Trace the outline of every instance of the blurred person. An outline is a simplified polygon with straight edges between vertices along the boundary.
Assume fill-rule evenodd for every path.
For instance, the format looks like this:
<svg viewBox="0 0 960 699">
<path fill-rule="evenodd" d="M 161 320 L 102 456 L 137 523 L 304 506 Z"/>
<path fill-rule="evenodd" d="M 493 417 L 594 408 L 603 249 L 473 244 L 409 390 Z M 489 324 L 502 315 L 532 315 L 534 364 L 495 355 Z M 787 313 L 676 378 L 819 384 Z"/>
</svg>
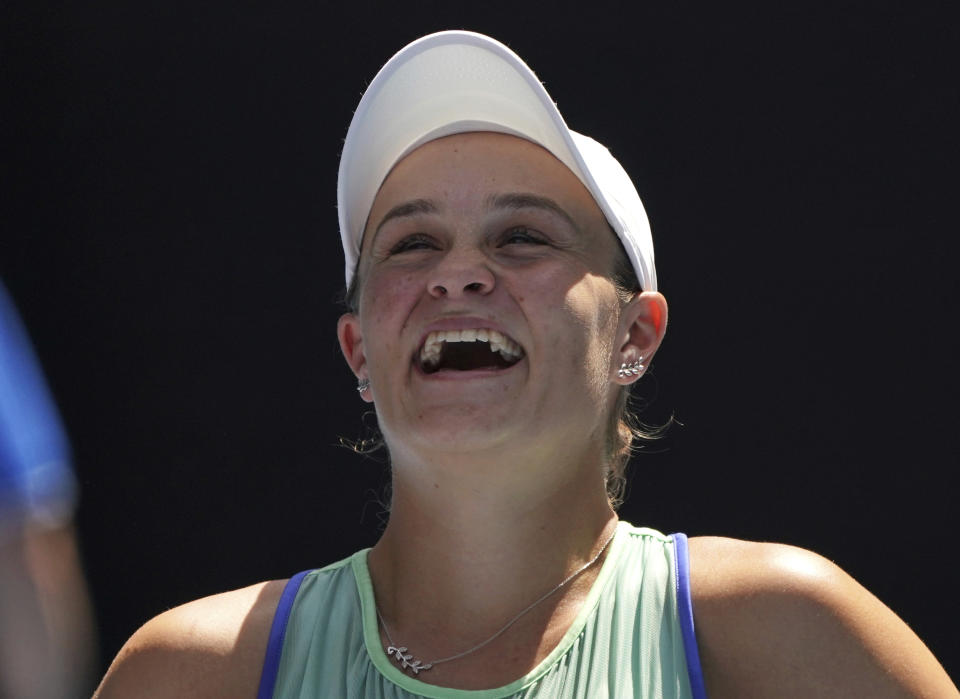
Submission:
<svg viewBox="0 0 960 699">
<path fill-rule="evenodd" d="M 95 654 L 92 614 L 73 525 L 77 486 L 71 469 L 68 439 L 25 330 L 5 289 L 0 283 L 0 699 L 71 699 L 89 694 Z"/>
</svg>

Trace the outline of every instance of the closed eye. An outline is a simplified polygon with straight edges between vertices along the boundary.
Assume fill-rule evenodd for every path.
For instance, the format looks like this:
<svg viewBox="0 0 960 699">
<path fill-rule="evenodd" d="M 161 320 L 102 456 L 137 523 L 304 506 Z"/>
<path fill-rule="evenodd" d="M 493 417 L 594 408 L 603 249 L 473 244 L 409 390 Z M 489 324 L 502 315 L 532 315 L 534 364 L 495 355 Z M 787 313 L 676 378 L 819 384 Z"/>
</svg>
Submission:
<svg viewBox="0 0 960 699">
<path fill-rule="evenodd" d="M 524 226 L 520 226 L 506 230 L 501 241 L 501 245 L 518 244 L 544 245 L 547 242 L 542 237 L 534 233 Z"/>
<path fill-rule="evenodd" d="M 412 251 L 428 249 L 432 249 L 436 247 L 435 243 L 429 236 L 422 234 L 415 234 L 402 239 L 390 248 L 390 253 L 395 254 Z"/>
</svg>

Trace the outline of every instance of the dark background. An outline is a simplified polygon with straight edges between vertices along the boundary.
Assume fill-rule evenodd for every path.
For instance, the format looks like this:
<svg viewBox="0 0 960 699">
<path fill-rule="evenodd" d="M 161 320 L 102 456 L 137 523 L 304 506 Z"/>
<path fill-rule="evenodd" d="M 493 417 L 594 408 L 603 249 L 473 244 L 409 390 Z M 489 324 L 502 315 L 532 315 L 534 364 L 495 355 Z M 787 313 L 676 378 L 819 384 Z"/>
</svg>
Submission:
<svg viewBox="0 0 960 699">
<path fill-rule="evenodd" d="M 540 75 L 572 127 L 605 142 L 630 171 L 647 205 L 656 240 L 661 288 L 671 304 L 671 330 L 644 387 L 651 423 L 674 415 L 683 424 L 635 464 L 624 519 L 665 530 L 788 542 L 816 550 L 843 566 L 914 626 L 956 679 L 960 673 L 955 572 L 958 449 L 957 228 L 958 25 L 943 3 L 842 2 L 791 9 L 681 3 L 579 4 L 575 9 L 439 2 L 387 10 L 368 3 L 5 3 L 2 8 L 3 166 L 0 272 L 30 328 L 73 441 L 82 499 L 77 519 L 99 621 L 104 664 L 146 618 L 189 599 L 331 562 L 375 541 L 382 519 L 383 466 L 337 447 L 339 437 L 360 436 L 363 410 L 334 338 L 343 266 L 335 211 L 335 176 L 342 138 L 363 88 L 390 54 L 419 35 L 450 27 L 490 33 L 516 49 Z"/>
</svg>

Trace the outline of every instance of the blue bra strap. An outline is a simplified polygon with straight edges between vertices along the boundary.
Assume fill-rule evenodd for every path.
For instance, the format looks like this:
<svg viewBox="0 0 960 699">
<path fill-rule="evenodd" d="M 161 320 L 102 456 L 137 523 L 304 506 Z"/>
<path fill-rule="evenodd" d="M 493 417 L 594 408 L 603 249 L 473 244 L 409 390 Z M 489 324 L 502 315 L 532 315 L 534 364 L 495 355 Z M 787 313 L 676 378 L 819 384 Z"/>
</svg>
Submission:
<svg viewBox="0 0 960 699">
<path fill-rule="evenodd" d="M 261 676 L 257 699 L 272 699 L 280 662 L 286 630 L 293 604 L 300 586 L 305 576 L 309 571 L 303 571 L 290 578 L 285 587 L 278 604 L 271 627 L 265 659 Z"/>
<path fill-rule="evenodd" d="M 694 624 L 689 575 L 689 559 L 688 544 L 686 535 L 681 533 L 672 534 L 675 549 L 676 571 L 676 595 L 678 610 L 678 614 L 692 694 L 694 699 L 707 699 L 694 629 Z"/>
</svg>

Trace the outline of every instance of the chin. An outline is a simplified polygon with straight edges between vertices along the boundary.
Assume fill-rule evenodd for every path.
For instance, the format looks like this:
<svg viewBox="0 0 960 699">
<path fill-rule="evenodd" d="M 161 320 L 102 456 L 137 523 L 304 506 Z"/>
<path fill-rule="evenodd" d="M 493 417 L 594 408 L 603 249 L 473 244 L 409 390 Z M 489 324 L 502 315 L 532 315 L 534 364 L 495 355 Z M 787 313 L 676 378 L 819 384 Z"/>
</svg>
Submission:
<svg viewBox="0 0 960 699">
<path fill-rule="evenodd" d="M 448 405 L 422 411 L 405 425 L 396 430 L 384 431 L 389 446 L 396 441 L 402 443 L 410 453 L 448 452 L 464 453 L 495 448 L 523 436 L 515 417 L 504 414 L 491 414 L 490 406 L 452 406 Z"/>
</svg>

